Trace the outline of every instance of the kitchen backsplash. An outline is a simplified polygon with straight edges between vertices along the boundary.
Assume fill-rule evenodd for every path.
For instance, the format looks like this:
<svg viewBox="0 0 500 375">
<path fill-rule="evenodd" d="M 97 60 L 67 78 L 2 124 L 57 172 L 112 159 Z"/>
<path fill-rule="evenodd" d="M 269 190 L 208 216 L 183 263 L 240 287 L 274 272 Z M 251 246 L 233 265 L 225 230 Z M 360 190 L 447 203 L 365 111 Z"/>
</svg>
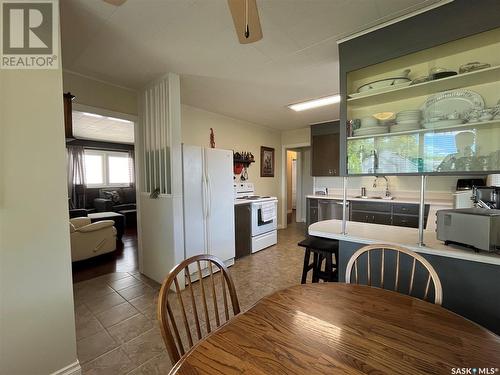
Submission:
<svg viewBox="0 0 500 375">
<path fill-rule="evenodd" d="M 463 177 L 457 176 L 429 176 L 427 179 L 427 192 L 451 193 L 455 191 L 456 183 L 457 179 L 461 178 L 484 177 L 486 176 L 467 176 Z M 389 182 L 389 188 L 391 193 L 400 192 L 413 192 L 418 193 L 420 188 L 420 176 L 388 176 Z M 385 182 L 383 178 L 379 178 L 377 182 L 377 188 L 373 188 L 374 177 L 370 176 L 363 177 L 348 177 L 348 190 L 359 190 L 363 187 L 366 187 L 367 191 L 383 191 L 385 188 Z M 327 187 L 330 191 L 343 189 L 342 185 L 343 181 L 342 177 L 316 177 L 314 180 L 314 189 Z"/>
</svg>

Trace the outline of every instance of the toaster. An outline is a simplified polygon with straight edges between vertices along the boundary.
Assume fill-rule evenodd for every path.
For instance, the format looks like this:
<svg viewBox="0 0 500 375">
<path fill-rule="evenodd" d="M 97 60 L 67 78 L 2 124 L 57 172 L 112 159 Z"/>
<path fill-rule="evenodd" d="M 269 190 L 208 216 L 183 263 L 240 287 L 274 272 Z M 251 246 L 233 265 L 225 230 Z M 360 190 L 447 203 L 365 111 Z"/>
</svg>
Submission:
<svg viewBox="0 0 500 375">
<path fill-rule="evenodd" d="M 449 209 L 437 211 L 437 239 L 445 242 L 446 245 L 453 243 L 472 248 L 476 250 L 495 251 L 500 248 L 500 210 L 495 209 L 475 208 L 465 208 L 461 209 Z"/>
</svg>

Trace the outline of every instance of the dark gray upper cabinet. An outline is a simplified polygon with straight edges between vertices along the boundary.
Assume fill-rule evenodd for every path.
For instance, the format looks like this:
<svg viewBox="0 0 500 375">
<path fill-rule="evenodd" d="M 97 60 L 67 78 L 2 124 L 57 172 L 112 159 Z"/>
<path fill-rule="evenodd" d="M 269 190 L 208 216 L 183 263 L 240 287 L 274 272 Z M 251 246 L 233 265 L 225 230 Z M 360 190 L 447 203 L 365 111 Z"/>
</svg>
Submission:
<svg viewBox="0 0 500 375">
<path fill-rule="evenodd" d="M 340 109 L 340 175 L 446 175 L 492 173 L 500 172 L 500 148 L 491 145 L 490 139 L 498 139 L 500 132 L 500 119 L 496 118 L 478 121 L 470 121 L 464 108 L 452 126 L 445 122 L 454 114 L 451 110 L 433 110 L 445 116 L 445 120 L 431 117 L 433 99 L 443 100 L 456 94 L 459 89 L 473 91 L 476 98 L 480 94 L 485 104 L 472 103 L 477 107 L 489 108 L 495 106 L 499 99 L 500 79 L 498 73 L 500 66 L 495 58 L 499 53 L 497 41 L 500 33 L 500 0 L 456 0 L 356 37 L 342 41 L 338 46 L 340 73 L 339 77 L 341 98 Z M 409 78 L 414 79 L 429 76 L 431 67 L 445 67 L 459 73 L 460 66 L 474 61 L 491 64 L 491 68 L 458 75 L 441 80 L 432 80 L 392 90 L 374 91 L 365 95 L 359 95 L 358 89 L 367 83 L 399 74 L 407 69 L 411 70 Z M 382 127 L 380 132 L 360 131 L 348 134 L 346 125 L 348 120 L 357 120 L 369 116 L 393 113 L 394 118 L 401 111 L 421 109 L 421 122 L 408 129 Z M 456 137 L 461 132 L 474 133 L 474 140 L 465 145 Z"/>
<path fill-rule="evenodd" d="M 311 125 L 312 162 L 311 172 L 312 176 L 339 176 L 339 144 L 340 140 L 339 129 L 339 121 L 333 121 L 331 122 Z"/>
</svg>

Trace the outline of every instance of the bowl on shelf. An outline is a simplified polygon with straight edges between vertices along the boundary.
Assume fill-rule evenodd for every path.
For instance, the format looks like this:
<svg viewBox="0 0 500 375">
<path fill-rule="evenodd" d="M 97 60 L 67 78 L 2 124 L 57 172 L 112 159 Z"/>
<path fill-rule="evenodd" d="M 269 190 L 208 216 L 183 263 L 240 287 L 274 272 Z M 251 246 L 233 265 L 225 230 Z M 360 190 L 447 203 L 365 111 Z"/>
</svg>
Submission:
<svg viewBox="0 0 500 375">
<path fill-rule="evenodd" d="M 434 67 L 436 68 L 432 68 L 429 72 L 429 75 L 430 79 L 435 80 L 444 78 L 456 75 L 458 74 L 457 72 L 451 69 L 447 68 L 439 67 Z"/>
</svg>

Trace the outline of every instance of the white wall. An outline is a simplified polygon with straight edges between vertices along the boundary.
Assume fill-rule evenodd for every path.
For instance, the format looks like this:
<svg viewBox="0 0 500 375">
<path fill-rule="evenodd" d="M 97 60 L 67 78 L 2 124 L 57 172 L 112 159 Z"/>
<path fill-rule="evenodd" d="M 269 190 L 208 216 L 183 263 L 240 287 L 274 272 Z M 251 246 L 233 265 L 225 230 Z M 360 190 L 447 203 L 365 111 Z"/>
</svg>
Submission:
<svg viewBox="0 0 500 375">
<path fill-rule="evenodd" d="M 77 358 L 73 304 L 66 179 L 66 165 L 62 95 L 62 70 L 0 70 L 0 77 L 0 154 L 2 182 L 0 192 L 0 299 L 1 303 L 0 320 L 0 374 L 17 375 L 31 375 L 50 374 L 75 362 Z"/>
<path fill-rule="evenodd" d="M 68 71 L 63 71 L 63 82 L 64 92 L 70 92 L 76 96 L 74 102 L 80 104 L 109 110 L 126 114 L 138 115 L 138 99 L 136 91 L 107 83 L 88 77 Z"/>
<path fill-rule="evenodd" d="M 307 127 L 296 129 L 291 130 L 283 131 L 281 135 L 281 141 L 283 145 L 309 144 L 311 140 L 310 128 L 308 125 Z"/>
<path fill-rule="evenodd" d="M 281 177 L 281 135 L 279 131 L 264 127 L 248 122 L 232 118 L 186 105 L 182 105 L 181 121 L 182 125 L 182 143 L 209 147 L 209 136 L 210 128 L 214 128 L 216 147 L 219 148 L 240 151 L 251 151 L 257 160 L 248 168 L 249 180 L 255 184 L 256 193 L 260 195 L 271 195 L 280 197 Z M 275 177 L 260 177 L 260 146 L 274 147 L 275 151 Z M 281 215 L 279 215 L 279 223 L 282 223 Z M 280 208 L 283 200 L 279 199 Z"/>
</svg>

